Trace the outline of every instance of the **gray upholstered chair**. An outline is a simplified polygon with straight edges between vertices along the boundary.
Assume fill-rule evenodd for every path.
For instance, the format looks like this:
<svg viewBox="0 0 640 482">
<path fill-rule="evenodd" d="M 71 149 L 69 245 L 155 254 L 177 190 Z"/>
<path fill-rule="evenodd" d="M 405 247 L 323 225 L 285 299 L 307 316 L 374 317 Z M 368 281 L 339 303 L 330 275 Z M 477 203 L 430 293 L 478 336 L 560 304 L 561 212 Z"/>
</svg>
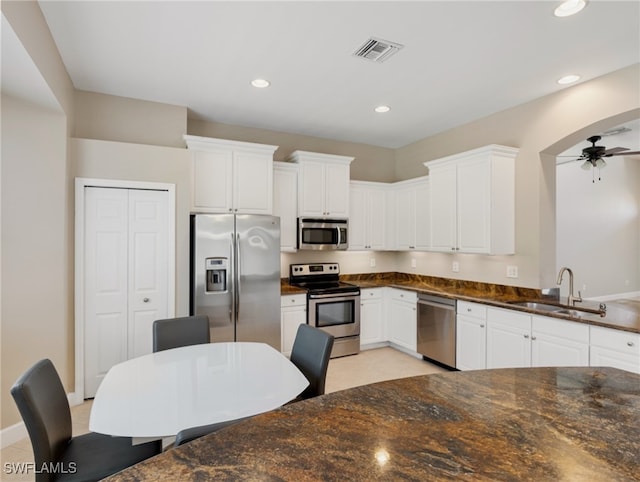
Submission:
<svg viewBox="0 0 640 482">
<path fill-rule="evenodd" d="M 306 324 L 301 324 L 298 328 L 292 349 L 290 360 L 302 372 L 309 382 L 309 385 L 294 401 L 302 400 L 314 397 L 325 393 L 325 384 L 328 365 L 334 341 L 334 337 L 330 334 L 324 331 Z"/>
<path fill-rule="evenodd" d="M 72 437 L 72 425 L 70 409 L 65 391 L 56 369 L 49 359 L 43 359 L 27 370 L 13 385 L 11 392 L 26 426 L 33 448 L 36 471 L 35 478 L 36 482 L 61 481 L 90 481 L 99 480 L 162 452 L 161 441 L 133 445 L 130 437 L 115 437 L 94 433 Z"/>
<path fill-rule="evenodd" d="M 173 348 L 192 345 L 210 343 L 210 336 L 209 321 L 207 316 L 198 315 L 196 316 L 191 316 L 157 320 L 153 324 L 153 352 L 156 352 Z"/>
<path fill-rule="evenodd" d="M 210 433 L 212 433 L 252 417 L 244 417 L 238 419 L 207 425 L 183 429 L 176 435 L 175 446 L 179 446 L 201 437 Z"/>
</svg>

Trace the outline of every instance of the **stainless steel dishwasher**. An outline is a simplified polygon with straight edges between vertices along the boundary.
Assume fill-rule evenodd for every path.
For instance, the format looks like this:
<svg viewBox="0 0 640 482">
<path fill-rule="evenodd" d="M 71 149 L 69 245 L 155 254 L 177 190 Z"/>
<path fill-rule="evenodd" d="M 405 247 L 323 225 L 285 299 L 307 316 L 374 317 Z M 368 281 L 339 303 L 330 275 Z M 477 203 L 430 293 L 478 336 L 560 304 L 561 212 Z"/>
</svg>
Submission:
<svg viewBox="0 0 640 482">
<path fill-rule="evenodd" d="M 417 339 L 417 351 L 425 357 L 448 367 L 455 368 L 456 364 L 456 300 L 425 294 L 418 294 Z"/>
</svg>

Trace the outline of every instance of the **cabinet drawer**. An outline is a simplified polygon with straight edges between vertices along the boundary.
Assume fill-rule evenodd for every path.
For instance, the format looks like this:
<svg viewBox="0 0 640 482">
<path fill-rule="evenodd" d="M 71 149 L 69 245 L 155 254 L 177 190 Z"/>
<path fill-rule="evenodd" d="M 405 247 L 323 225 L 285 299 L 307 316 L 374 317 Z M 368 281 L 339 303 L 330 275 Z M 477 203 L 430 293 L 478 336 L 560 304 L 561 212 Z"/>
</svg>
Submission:
<svg viewBox="0 0 640 482">
<path fill-rule="evenodd" d="M 463 315 L 469 317 L 485 320 L 487 312 L 487 306 L 475 303 L 463 301 L 458 301 L 457 306 L 457 314 Z"/>
<path fill-rule="evenodd" d="M 595 326 L 590 326 L 590 345 L 597 346 L 610 349 L 640 357 L 640 334 L 637 334 L 618 330 Z"/>
<path fill-rule="evenodd" d="M 306 306 L 306 302 L 307 298 L 306 294 L 298 294 L 296 295 L 289 295 L 281 296 L 281 308 L 287 307 L 294 306 Z"/>
<path fill-rule="evenodd" d="M 380 299 L 382 296 L 382 289 L 380 288 L 369 288 L 367 289 L 361 289 L 361 301 L 364 301 L 370 299 Z"/>
<path fill-rule="evenodd" d="M 411 302 L 417 302 L 417 293 L 412 291 L 399 290 L 394 288 L 391 292 L 391 299 L 402 301 Z"/>
</svg>

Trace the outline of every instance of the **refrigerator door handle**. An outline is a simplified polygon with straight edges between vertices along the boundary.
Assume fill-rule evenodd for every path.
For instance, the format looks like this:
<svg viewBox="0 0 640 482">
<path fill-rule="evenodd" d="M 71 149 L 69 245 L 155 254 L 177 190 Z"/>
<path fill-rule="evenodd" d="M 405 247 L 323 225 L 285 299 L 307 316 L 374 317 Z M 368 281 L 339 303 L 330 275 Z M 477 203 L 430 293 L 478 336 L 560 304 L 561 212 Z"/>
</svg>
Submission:
<svg viewBox="0 0 640 482">
<path fill-rule="evenodd" d="M 236 272 L 235 250 L 234 235 L 233 231 L 230 235 L 229 255 L 230 257 L 230 269 L 231 273 L 229 283 L 230 288 L 231 292 L 231 306 L 229 307 L 230 317 L 230 322 L 233 326 L 236 320 L 235 313 L 236 287 L 234 280 L 235 280 Z"/>
<path fill-rule="evenodd" d="M 235 278 L 237 283 L 236 287 L 235 300 L 235 311 L 236 323 L 239 323 L 240 318 L 239 315 L 239 305 L 241 286 L 240 282 L 241 276 L 241 267 L 240 244 L 240 234 L 236 234 L 236 240 L 235 244 L 236 254 L 236 262 L 237 274 Z"/>
</svg>

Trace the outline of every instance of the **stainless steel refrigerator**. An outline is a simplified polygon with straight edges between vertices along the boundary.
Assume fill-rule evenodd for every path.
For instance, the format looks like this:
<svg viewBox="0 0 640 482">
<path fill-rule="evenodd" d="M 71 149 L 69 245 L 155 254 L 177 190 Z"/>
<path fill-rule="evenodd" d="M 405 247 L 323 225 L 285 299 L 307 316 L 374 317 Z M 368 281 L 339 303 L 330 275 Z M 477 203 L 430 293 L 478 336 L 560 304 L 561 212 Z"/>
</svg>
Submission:
<svg viewBox="0 0 640 482">
<path fill-rule="evenodd" d="M 191 218 L 191 263 L 190 310 L 192 315 L 208 315 L 212 342 L 235 341 L 251 341 L 267 343 L 277 349 L 281 350 L 280 319 L 280 218 L 271 216 L 261 215 L 193 214 Z"/>
</svg>

